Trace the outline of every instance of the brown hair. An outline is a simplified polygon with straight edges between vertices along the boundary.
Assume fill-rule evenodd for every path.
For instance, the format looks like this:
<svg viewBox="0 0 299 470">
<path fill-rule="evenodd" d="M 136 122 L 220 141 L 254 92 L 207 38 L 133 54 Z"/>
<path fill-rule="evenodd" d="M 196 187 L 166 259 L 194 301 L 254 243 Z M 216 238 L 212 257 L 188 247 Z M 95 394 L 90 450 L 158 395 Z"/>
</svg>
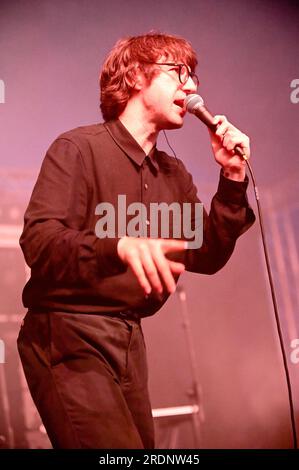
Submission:
<svg viewBox="0 0 299 470">
<path fill-rule="evenodd" d="M 101 101 L 101 109 L 103 117 L 105 121 L 118 118 L 125 108 L 130 97 L 134 86 L 135 75 L 137 67 L 144 72 L 149 63 L 157 62 L 162 56 L 166 61 L 169 60 L 186 63 L 194 73 L 197 64 L 197 60 L 195 52 L 189 42 L 181 37 L 157 33 L 149 33 L 144 35 L 125 38 L 118 41 L 105 60 L 100 77 Z M 148 79 L 151 80 L 154 72 L 149 70 Z"/>
</svg>

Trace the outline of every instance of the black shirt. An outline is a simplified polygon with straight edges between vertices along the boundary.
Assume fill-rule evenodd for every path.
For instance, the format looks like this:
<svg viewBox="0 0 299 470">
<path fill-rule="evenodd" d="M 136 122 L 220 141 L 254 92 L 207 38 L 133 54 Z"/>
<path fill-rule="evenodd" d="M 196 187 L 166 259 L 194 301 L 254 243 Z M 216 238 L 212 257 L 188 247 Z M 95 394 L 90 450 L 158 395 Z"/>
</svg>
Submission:
<svg viewBox="0 0 299 470">
<path fill-rule="evenodd" d="M 191 176 L 186 170 L 182 162 L 154 148 L 147 157 L 139 145 L 118 119 L 107 123 L 80 127 L 60 135 L 50 147 L 44 160 L 25 215 L 25 223 L 20 242 L 27 263 L 31 268 L 31 277 L 23 291 L 24 306 L 37 311 L 61 311 L 83 313 L 109 313 L 128 310 L 136 310 L 143 316 L 154 314 L 167 299 L 167 293 L 159 301 L 153 294 L 146 298 L 133 273 L 120 260 L 117 253 L 118 234 L 117 229 L 117 217 L 118 195 L 125 195 L 127 205 L 140 201 L 147 207 L 154 202 L 179 203 L 199 201 Z M 190 249 L 174 258 L 185 263 L 187 271 L 211 274 L 222 268 L 231 255 L 237 238 L 250 227 L 255 218 L 246 198 L 247 181 L 237 182 L 226 179 L 221 173 L 218 190 L 212 201 L 210 215 L 204 214 L 204 226 L 203 243 L 200 249 Z M 98 238 L 94 232 L 99 217 L 96 213 L 96 205 L 103 202 L 111 203 L 116 211 L 116 236 L 109 238 Z"/>
</svg>

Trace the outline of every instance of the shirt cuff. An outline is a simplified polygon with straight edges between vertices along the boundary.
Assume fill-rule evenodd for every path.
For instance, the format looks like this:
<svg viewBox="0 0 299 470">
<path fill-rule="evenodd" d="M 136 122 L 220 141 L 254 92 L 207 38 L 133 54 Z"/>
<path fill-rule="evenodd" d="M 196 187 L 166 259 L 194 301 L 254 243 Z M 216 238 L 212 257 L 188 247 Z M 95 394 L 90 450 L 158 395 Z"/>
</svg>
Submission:
<svg viewBox="0 0 299 470">
<path fill-rule="evenodd" d="M 127 267 L 120 258 L 117 251 L 117 245 L 120 238 L 103 238 L 97 240 L 96 250 L 97 254 L 98 263 L 100 272 L 105 276 L 111 276 L 124 273 L 127 269 Z"/>
<path fill-rule="evenodd" d="M 248 185 L 249 180 L 247 174 L 244 181 L 237 181 L 226 178 L 221 171 L 220 174 L 220 178 L 217 193 L 218 198 L 227 203 L 230 203 L 242 206 L 248 206 L 248 202 L 246 192 Z"/>
</svg>

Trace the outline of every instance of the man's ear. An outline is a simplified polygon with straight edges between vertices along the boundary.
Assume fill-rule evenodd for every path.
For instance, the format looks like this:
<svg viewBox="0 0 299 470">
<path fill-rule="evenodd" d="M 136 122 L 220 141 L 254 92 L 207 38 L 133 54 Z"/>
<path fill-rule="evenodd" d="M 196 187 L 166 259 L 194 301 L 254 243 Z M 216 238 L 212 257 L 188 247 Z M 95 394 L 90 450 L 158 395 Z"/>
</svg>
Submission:
<svg viewBox="0 0 299 470">
<path fill-rule="evenodd" d="M 142 72 L 137 64 L 127 73 L 126 80 L 128 86 L 136 91 L 140 91 L 144 85 L 145 79 L 143 72 Z"/>
<path fill-rule="evenodd" d="M 135 85 L 134 87 L 136 91 L 140 91 L 143 88 L 144 84 L 144 76 L 138 69 L 138 71 L 135 78 Z"/>
</svg>

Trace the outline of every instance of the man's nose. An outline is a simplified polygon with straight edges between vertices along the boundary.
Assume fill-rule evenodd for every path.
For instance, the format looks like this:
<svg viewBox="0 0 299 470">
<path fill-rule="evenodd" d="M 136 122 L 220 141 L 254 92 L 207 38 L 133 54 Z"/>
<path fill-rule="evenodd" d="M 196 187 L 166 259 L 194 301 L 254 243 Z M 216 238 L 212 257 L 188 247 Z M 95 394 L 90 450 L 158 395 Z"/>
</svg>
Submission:
<svg viewBox="0 0 299 470">
<path fill-rule="evenodd" d="M 187 81 L 183 86 L 182 88 L 185 92 L 190 93 L 196 93 L 197 89 L 197 87 L 193 80 L 191 76 L 190 75 Z"/>
</svg>

